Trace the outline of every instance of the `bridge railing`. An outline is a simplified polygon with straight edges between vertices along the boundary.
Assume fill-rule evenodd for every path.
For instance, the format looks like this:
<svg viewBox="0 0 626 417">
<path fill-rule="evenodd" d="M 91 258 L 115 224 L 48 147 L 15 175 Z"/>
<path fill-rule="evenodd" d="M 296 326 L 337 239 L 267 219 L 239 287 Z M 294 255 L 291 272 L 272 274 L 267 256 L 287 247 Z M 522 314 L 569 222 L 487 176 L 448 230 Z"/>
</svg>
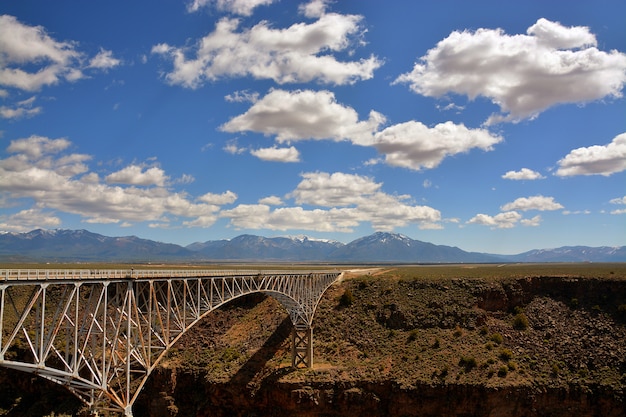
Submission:
<svg viewBox="0 0 626 417">
<path fill-rule="evenodd" d="M 94 279 L 98 280 L 117 279 L 127 279 L 132 278 L 139 279 L 162 278 L 183 278 L 206 277 L 218 277 L 239 276 L 289 274 L 289 272 L 282 270 L 249 270 L 229 269 L 225 270 L 209 269 L 205 270 L 185 269 L 171 269 L 167 270 L 163 269 L 0 269 L 0 280 L 9 281 L 35 281 L 58 280 L 85 280 Z M 330 271 L 319 270 L 311 271 L 303 270 L 296 273 L 299 275 L 310 273 L 319 273 L 336 272 L 336 270 Z"/>
</svg>

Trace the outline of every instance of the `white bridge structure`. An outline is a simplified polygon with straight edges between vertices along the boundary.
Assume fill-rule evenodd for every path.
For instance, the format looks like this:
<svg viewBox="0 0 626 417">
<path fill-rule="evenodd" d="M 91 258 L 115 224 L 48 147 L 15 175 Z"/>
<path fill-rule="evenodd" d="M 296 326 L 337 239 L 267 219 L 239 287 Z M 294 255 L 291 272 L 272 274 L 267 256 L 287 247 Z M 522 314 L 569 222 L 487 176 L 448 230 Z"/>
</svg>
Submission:
<svg viewBox="0 0 626 417">
<path fill-rule="evenodd" d="M 191 269 L 157 270 L 7 269 L 0 271 L 0 366 L 31 373 L 63 385 L 87 404 L 94 413 L 112 411 L 132 417 L 132 407 L 146 381 L 159 362 L 183 334 L 211 312 L 233 299 L 253 293 L 264 293 L 276 298 L 287 310 L 292 322 L 292 367 L 311 367 L 313 359 L 313 316 L 323 294 L 342 274 L 338 271 L 195 270 Z"/>
</svg>

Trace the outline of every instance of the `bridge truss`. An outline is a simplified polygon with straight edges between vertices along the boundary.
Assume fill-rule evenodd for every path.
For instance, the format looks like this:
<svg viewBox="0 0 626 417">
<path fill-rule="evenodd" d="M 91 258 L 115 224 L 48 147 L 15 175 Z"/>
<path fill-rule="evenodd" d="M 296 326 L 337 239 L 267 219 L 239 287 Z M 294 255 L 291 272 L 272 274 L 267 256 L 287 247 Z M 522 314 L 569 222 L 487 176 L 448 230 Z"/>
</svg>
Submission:
<svg viewBox="0 0 626 417">
<path fill-rule="evenodd" d="M 132 406 L 150 374 L 172 345 L 189 329 L 213 310 L 238 297 L 259 292 L 275 297 L 288 311 L 293 325 L 292 338 L 292 366 L 297 367 L 311 367 L 313 359 L 312 322 L 314 313 L 324 291 L 341 276 L 338 271 L 322 272 L 176 270 L 3 270 L 0 277 L 0 366 L 33 373 L 65 386 L 94 411 L 116 411 L 132 417 Z"/>
</svg>

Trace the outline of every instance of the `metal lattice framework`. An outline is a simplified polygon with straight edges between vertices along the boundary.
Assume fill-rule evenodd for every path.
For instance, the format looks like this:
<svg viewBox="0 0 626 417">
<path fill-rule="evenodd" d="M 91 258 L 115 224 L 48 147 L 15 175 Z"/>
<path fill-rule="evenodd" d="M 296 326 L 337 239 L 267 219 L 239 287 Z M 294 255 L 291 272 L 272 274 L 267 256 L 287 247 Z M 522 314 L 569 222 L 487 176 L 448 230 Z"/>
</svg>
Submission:
<svg viewBox="0 0 626 417">
<path fill-rule="evenodd" d="M 292 363 L 294 367 L 312 367 L 312 319 L 319 302 L 326 289 L 341 276 L 337 271 L 320 272 L 181 270 L 0 270 L 0 366 L 33 373 L 65 386 L 95 411 L 116 411 L 132 417 L 132 406 L 148 377 L 170 347 L 190 328 L 213 310 L 238 297 L 257 292 L 273 295 L 287 310 L 293 323 L 292 339 Z"/>
</svg>

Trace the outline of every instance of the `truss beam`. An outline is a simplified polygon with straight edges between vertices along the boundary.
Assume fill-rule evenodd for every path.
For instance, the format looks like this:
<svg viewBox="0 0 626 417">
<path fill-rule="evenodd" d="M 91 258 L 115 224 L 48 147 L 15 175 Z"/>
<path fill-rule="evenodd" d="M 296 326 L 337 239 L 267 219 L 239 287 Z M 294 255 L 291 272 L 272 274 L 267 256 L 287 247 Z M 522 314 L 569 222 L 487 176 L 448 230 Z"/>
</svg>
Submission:
<svg viewBox="0 0 626 417">
<path fill-rule="evenodd" d="M 292 334 L 292 366 L 297 367 L 311 367 L 313 360 L 313 316 L 324 291 L 341 276 L 339 271 L 290 272 L 280 271 L 247 271 L 79 270 L 0 270 L 0 366 L 35 374 L 65 386 L 95 411 L 116 411 L 126 416 L 132 416 L 132 406 L 150 374 L 172 345 L 189 329 L 213 310 L 238 297 L 259 292 L 275 297 L 287 310 L 294 326 Z"/>
</svg>

